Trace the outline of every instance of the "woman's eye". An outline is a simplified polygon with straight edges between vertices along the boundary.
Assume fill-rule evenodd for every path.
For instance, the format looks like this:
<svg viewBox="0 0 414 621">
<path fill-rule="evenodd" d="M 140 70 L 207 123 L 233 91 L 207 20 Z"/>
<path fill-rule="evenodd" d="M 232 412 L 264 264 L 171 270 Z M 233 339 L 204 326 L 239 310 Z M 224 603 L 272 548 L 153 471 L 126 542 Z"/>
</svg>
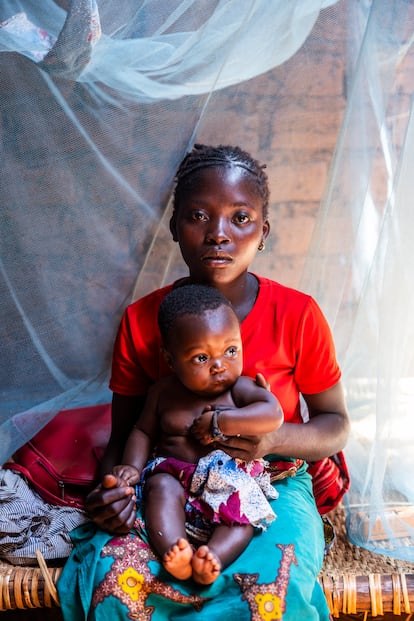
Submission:
<svg viewBox="0 0 414 621">
<path fill-rule="evenodd" d="M 206 217 L 204 213 L 200 211 L 193 211 L 191 215 L 192 219 L 196 221 L 202 221 L 206 220 Z"/>
<path fill-rule="evenodd" d="M 238 352 L 237 348 L 233 346 L 231 347 L 229 347 L 226 351 L 226 356 L 230 358 L 233 358 L 237 356 Z"/>
<path fill-rule="evenodd" d="M 237 223 L 242 224 L 246 223 L 250 221 L 250 217 L 247 214 L 243 213 L 239 213 L 241 214 L 237 214 L 234 219 Z"/>
</svg>

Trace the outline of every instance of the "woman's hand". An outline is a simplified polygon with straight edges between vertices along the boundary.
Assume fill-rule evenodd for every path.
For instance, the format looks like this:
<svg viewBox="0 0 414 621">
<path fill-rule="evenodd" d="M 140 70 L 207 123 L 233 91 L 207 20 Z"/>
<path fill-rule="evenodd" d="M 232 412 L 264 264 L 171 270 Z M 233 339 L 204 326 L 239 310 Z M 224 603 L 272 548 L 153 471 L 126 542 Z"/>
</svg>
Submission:
<svg viewBox="0 0 414 621">
<path fill-rule="evenodd" d="M 216 445 L 232 457 L 241 459 L 245 461 L 250 461 L 254 459 L 261 458 L 265 455 L 270 452 L 269 448 L 272 444 L 271 440 L 266 442 L 268 436 L 273 437 L 273 433 L 260 436 L 251 436 L 245 437 L 233 436 L 229 436 L 227 441 L 221 444 L 216 439 Z"/>
<path fill-rule="evenodd" d="M 348 438 L 350 426 L 349 416 L 346 408 L 342 384 L 338 382 L 335 386 L 325 391 L 312 395 L 303 395 L 309 410 L 309 421 L 303 424 L 284 422 L 276 431 L 260 436 L 239 438 L 231 437 L 222 448 L 233 457 L 237 457 L 246 460 L 263 457 L 272 453 L 282 457 L 298 458 L 308 461 L 316 461 L 334 454 L 343 449 Z"/>
<path fill-rule="evenodd" d="M 250 461 L 254 459 L 261 458 L 268 453 L 270 453 L 274 442 L 274 432 L 268 434 L 264 434 L 259 436 L 251 436 L 245 437 L 237 436 L 229 437 L 225 444 L 221 447 L 234 458 L 238 458 L 246 461 Z M 257 373 L 255 379 L 257 385 L 266 389 L 266 390 L 270 390 L 270 384 L 262 373 Z"/>
<path fill-rule="evenodd" d="M 86 510 L 94 523 L 103 530 L 112 534 L 127 534 L 131 529 L 135 521 L 136 513 L 136 498 L 134 488 L 126 485 L 122 479 L 112 474 L 108 474 L 103 477 L 102 482 L 90 492 L 85 501 Z"/>
</svg>

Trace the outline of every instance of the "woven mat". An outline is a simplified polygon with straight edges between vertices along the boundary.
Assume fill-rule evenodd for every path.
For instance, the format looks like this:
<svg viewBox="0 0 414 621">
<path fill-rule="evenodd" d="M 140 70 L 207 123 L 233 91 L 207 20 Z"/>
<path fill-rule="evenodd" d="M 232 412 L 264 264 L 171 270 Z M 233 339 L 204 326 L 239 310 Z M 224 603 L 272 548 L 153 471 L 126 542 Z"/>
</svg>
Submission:
<svg viewBox="0 0 414 621">
<path fill-rule="evenodd" d="M 402 573 L 409 574 L 414 574 L 414 563 L 392 558 L 388 556 L 371 552 L 364 548 L 353 545 L 347 538 L 345 519 L 345 510 L 342 505 L 328 515 L 328 516 L 334 527 L 336 535 L 336 539 L 330 552 L 326 555 L 323 568 L 322 573 L 334 576 L 345 574 L 358 575 Z"/>
</svg>

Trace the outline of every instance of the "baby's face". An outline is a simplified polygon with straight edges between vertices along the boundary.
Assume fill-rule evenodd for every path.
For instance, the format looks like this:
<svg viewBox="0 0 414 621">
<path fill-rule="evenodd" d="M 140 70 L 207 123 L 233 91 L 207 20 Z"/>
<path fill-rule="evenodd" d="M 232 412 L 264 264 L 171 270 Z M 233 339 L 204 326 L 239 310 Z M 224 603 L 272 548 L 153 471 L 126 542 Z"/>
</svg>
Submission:
<svg viewBox="0 0 414 621">
<path fill-rule="evenodd" d="M 241 374 L 243 362 L 242 357 L 242 345 L 239 322 L 232 309 L 227 306 L 223 306 L 213 311 L 207 311 L 198 316 L 190 315 L 178 318 L 174 326 L 174 333 L 168 348 L 171 359 L 172 368 L 181 382 L 190 390 L 198 395 L 210 397 L 220 394 L 231 387 Z"/>
</svg>

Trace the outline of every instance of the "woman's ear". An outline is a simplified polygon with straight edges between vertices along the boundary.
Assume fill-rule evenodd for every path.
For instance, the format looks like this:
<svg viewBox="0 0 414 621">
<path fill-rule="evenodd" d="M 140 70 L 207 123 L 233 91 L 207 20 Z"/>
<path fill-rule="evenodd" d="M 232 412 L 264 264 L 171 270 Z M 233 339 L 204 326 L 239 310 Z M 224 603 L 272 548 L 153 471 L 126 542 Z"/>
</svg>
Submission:
<svg viewBox="0 0 414 621">
<path fill-rule="evenodd" d="M 161 349 L 161 351 L 164 357 L 164 359 L 168 366 L 172 369 L 173 369 L 173 358 L 171 354 L 162 346 Z"/>
<path fill-rule="evenodd" d="M 266 219 L 265 221 L 264 219 L 262 230 L 262 239 L 264 242 L 267 238 L 270 232 L 270 223 L 268 219 Z"/>
<path fill-rule="evenodd" d="M 176 226 L 176 212 L 174 211 L 170 219 L 169 225 L 170 231 L 172 235 L 173 241 L 176 242 L 178 241 Z"/>
</svg>

